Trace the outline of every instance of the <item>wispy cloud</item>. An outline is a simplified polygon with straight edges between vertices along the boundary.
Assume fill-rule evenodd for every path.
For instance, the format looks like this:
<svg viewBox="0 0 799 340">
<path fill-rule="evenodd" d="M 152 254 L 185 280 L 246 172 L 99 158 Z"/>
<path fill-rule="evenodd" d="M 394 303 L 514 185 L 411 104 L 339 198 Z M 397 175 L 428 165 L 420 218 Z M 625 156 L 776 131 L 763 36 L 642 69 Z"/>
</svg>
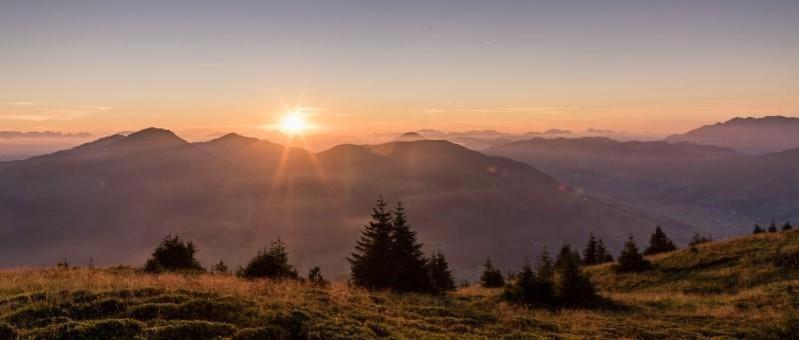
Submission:
<svg viewBox="0 0 799 340">
<path fill-rule="evenodd" d="M 422 110 L 423 113 L 431 114 L 454 113 L 491 113 L 495 114 L 510 113 L 530 113 L 555 114 L 564 113 L 578 109 L 578 107 L 572 106 L 526 106 L 524 107 L 504 107 L 460 108 L 445 109 L 439 108 L 427 108 Z"/>
<path fill-rule="evenodd" d="M 88 105 L 76 106 L 49 104 L 22 101 L 6 103 L 13 108 L 6 110 L 0 109 L 0 120 L 13 120 L 38 122 L 47 121 L 72 120 L 80 118 L 100 112 L 109 110 L 112 108 L 107 106 Z"/>
</svg>

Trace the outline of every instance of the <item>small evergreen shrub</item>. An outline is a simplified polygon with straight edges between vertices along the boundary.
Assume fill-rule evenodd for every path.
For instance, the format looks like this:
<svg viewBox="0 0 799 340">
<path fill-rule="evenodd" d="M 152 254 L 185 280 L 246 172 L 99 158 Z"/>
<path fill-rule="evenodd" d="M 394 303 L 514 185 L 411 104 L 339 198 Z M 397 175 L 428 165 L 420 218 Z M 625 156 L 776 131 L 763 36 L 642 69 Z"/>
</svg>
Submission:
<svg viewBox="0 0 799 340">
<path fill-rule="evenodd" d="M 185 242 L 177 236 L 168 235 L 163 239 L 161 243 L 153 252 L 151 257 L 145 264 L 145 271 L 152 273 L 158 273 L 166 271 L 204 271 L 195 257 L 197 251 L 196 247 L 191 241 Z"/>
<path fill-rule="evenodd" d="M 505 286 L 504 278 L 500 270 L 494 267 L 492 262 L 489 257 L 484 264 L 484 268 L 482 273 L 480 277 L 481 285 L 487 288 L 496 288 Z"/>
<path fill-rule="evenodd" d="M 37 322 L 41 320 L 48 320 L 57 317 L 62 317 L 67 316 L 67 313 L 62 309 L 58 307 L 43 305 L 33 305 L 24 307 L 16 311 L 10 313 L 4 317 L 5 321 L 17 327 L 24 328 L 28 328 L 38 324 Z"/>
<path fill-rule="evenodd" d="M 232 340 L 276 340 L 289 339 L 287 332 L 281 328 L 277 326 L 268 326 L 264 327 L 248 328 L 238 331 L 232 338 Z"/>
<path fill-rule="evenodd" d="M 240 269 L 238 273 L 239 276 L 252 279 L 257 278 L 261 278 L 284 279 L 288 278 L 292 279 L 297 278 L 297 273 L 293 266 L 289 264 L 287 251 L 284 243 L 279 238 L 273 242 L 269 248 L 259 252 L 245 267 Z"/>
<path fill-rule="evenodd" d="M 103 320 L 82 322 L 69 322 L 50 325 L 46 327 L 36 329 L 25 335 L 30 338 L 43 338 L 57 340 L 84 340 L 107 339 L 132 339 L 136 338 L 142 334 L 144 327 L 142 323 L 134 320 L 124 319 L 107 319 Z"/>
<path fill-rule="evenodd" d="M 164 326 L 155 327 L 147 330 L 147 338 L 151 340 L 180 340 L 184 339 L 201 340 L 209 340 L 232 336 L 236 331 L 235 326 L 230 324 L 205 321 L 191 320 L 180 320 L 171 322 Z"/>
<path fill-rule="evenodd" d="M 651 263 L 640 254 L 632 235 L 631 235 L 625 243 L 622 251 L 616 263 L 613 267 L 615 271 L 620 273 L 631 272 L 638 272 L 647 270 L 651 268 Z"/>
<path fill-rule="evenodd" d="M 673 251 L 677 249 L 676 245 L 673 242 L 665 233 L 660 226 L 657 226 L 655 231 L 652 235 L 649 242 L 649 246 L 644 250 L 644 255 L 651 255 Z"/>
<path fill-rule="evenodd" d="M 0 339 L 7 340 L 5 339 L 12 340 L 17 339 L 18 337 L 18 333 L 17 328 L 9 324 L 4 322 L 0 322 Z"/>
</svg>

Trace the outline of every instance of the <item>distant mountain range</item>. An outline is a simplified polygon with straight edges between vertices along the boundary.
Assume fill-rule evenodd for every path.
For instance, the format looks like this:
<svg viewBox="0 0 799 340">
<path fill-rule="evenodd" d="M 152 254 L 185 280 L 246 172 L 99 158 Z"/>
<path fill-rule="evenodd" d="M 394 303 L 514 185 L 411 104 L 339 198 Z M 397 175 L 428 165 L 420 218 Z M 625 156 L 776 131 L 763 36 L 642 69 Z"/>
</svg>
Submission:
<svg viewBox="0 0 799 340">
<path fill-rule="evenodd" d="M 632 206 L 685 221 L 706 230 L 723 235 L 735 234 L 750 229 L 753 223 L 766 224 L 773 218 L 778 221 L 799 220 L 799 148 L 760 156 L 744 154 L 728 148 L 687 143 L 651 142 L 620 142 L 606 138 L 552 139 L 535 138 L 491 147 L 486 153 L 523 161 L 591 195 L 613 202 Z"/>
<path fill-rule="evenodd" d="M 799 117 L 769 116 L 760 118 L 735 118 L 727 121 L 701 127 L 683 134 L 672 135 L 665 139 L 670 142 L 689 142 L 700 144 L 712 145 L 731 148 L 744 153 L 759 154 L 782 151 L 799 147 Z"/>
<path fill-rule="evenodd" d="M 552 251 L 566 241 L 582 245 L 590 231 L 602 237 L 617 252 L 622 240 L 632 232 L 642 241 L 659 223 L 679 242 L 684 242 L 695 230 L 687 224 L 628 207 L 607 203 L 577 192 L 531 166 L 500 157 L 492 157 L 446 141 L 426 140 L 368 145 L 342 145 L 317 153 L 232 134 L 203 143 L 189 143 L 168 130 L 151 128 L 127 135 L 113 135 L 67 150 L 19 161 L 0 162 L 0 266 L 36 265 L 49 264 L 67 257 L 71 263 L 87 262 L 91 256 L 97 264 L 125 263 L 141 264 L 164 235 L 174 233 L 195 241 L 206 264 L 222 259 L 231 264 L 242 263 L 277 236 L 289 244 L 294 259 L 301 269 L 320 264 L 328 273 L 346 273 L 346 258 L 380 193 L 391 203 L 402 200 L 427 249 L 444 251 L 458 272 L 475 274 L 487 255 L 501 265 L 517 264 L 547 245 Z"/>
</svg>

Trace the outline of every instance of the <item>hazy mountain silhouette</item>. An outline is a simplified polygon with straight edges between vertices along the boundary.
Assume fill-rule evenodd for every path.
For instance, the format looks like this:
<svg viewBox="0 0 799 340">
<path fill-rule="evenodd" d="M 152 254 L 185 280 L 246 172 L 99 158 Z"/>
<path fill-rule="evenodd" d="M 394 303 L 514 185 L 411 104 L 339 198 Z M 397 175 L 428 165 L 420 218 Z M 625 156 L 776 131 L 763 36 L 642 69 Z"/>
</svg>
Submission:
<svg viewBox="0 0 799 340">
<path fill-rule="evenodd" d="M 799 117 L 769 116 L 761 118 L 734 118 L 728 121 L 704 126 L 686 133 L 669 136 L 665 139 L 670 142 L 686 142 L 727 147 L 746 153 L 760 154 L 771 152 L 776 152 L 799 147 Z"/>
<path fill-rule="evenodd" d="M 416 132 L 406 132 L 399 136 L 396 140 L 396 141 L 400 142 L 404 142 L 415 141 L 425 140 L 426 138 L 420 134 Z"/>
<path fill-rule="evenodd" d="M 615 250 L 628 233 L 646 234 L 657 224 L 661 224 L 679 241 L 692 235 L 692 228 L 685 224 L 629 208 L 613 205 L 579 194 L 532 167 L 505 158 L 488 156 L 445 141 L 394 142 L 380 145 L 342 145 L 317 154 L 256 139 L 232 134 L 204 143 L 188 143 L 167 130 L 149 129 L 125 136 L 115 135 L 68 150 L 23 161 L 0 162 L 0 247 L 0 265 L 39 265 L 67 258 L 76 263 L 93 257 L 96 263 L 143 263 L 153 246 L 167 233 L 175 233 L 198 242 L 201 257 L 207 265 L 222 258 L 229 263 L 242 263 L 278 235 L 290 244 L 297 264 L 302 268 L 317 264 L 333 273 L 343 273 L 347 256 L 379 193 L 391 201 L 402 200 L 426 247 L 445 252 L 455 268 L 461 271 L 476 270 L 489 255 L 500 264 L 515 264 L 544 244 L 553 249 L 563 242 L 583 242 L 590 231 L 602 236 Z"/>
<path fill-rule="evenodd" d="M 688 143 L 646 142 L 620 142 L 605 138 L 553 139 L 536 138 L 493 147 L 485 152 L 526 162 L 588 193 L 609 201 L 628 205 L 676 218 L 721 234 L 737 233 L 755 223 L 763 223 L 774 218 L 781 220 L 799 219 L 799 149 L 760 156 L 742 154 L 726 148 Z"/>
</svg>

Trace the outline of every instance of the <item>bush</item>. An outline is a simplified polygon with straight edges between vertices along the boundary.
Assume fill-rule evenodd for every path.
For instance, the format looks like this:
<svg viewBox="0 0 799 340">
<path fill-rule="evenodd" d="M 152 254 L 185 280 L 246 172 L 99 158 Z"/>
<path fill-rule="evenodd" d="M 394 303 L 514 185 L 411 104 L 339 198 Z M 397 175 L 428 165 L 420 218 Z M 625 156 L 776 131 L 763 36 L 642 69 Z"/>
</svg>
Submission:
<svg viewBox="0 0 799 340">
<path fill-rule="evenodd" d="M 289 339 L 288 334 L 284 330 L 279 327 L 275 326 L 268 326 L 264 327 L 250 328 L 243 329 L 237 332 L 232 338 L 234 340 L 276 340 Z"/>
<path fill-rule="evenodd" d="M 17 327 L 28 328 L 37 324 L 37 321 L 59 317 L 67 316 L 66 312 L 62 309 L 58 307 L 35 305 L 22 308 L 5 316 L 4 319 L 8 322 Z"/>
<path fill-rule="evenodd" d="M 156 319 L 175 320 L 179 319 L 184 320 L 205 320 L 222 322 L 239 323 L 247 321 L 255 313 L 249 306 L 231 301 L 216 301 L 200 299 L 194 299 L 181 304 L 167 303 L 147 303 L 132 307 L 128 312 L 129 317 L 144 321 Z"/>
<path fill-rule="evenodd" d="M 214 339 L 232 336 L 236 331 L 235 326 L 225 323 L 220 323 L 204 321 L 188 321 L 182 320 L 173 322 L 165 326 L 155 327 L 148 330 L 147 338 L 153 340 L 174 340 L 191 339 L 195 340 Z"/>
<path fill-rule="evenodd" d="M 18 333 L 17 328 L 7 323 L 1 322 L 0 323 L 0 339 L 7 339 L 11 340 L 19 338 L 18 337 Z"/>
<path fill-rule="evenodd" d="M 319 287 L 325 287 L 329 285 L 329 283 L 323 276 L 319 267 L 315 266 L 309 271 L 308 276 L 308 281 L 312 286 Z"/>
<path fill-rule="evenodd" d="M 291 278 L 297 278 L 297 273 L 293 266 L 288 263 L 288 254 L 284 243 L 278 238 L 269 248 L 259 252 L 248 264 L 247 266 L 239 270 L 238 275 L 247 278 L 272 278 L 276 279 Z"/>
<path fill-rule="evenodd" d="M 288 334 L 290 339 L 304 339 L 308 337 L 308 322 L 310 319 L 306 313 L 298 310 L 295 310 L 288 313 L 282 312 L 268 319 L 272 325 L 280 328 Z"/>
<path fill-rule="evenodd" d="M 174 236 L 168 235 L 163 239 L 161 243 L 154 251 L 151 258 L 147 261 L 144 269 L 148 272 L 155 273 L 166 271 L 202 271 L 204 270 L 196 259 L 195 255 L 197 251 L 196 247 L 191 241 L 187 242 L 182 241 L 178 236 Z"/>
<path fill-rule="evenodd" d="M 81 304 L 71 307 L 68 314 L 74 319 L 100 319 L 118 315 L 126 310 L 126 304 L 120 300 L 115 298 L 110 298 L 93 302 Z"/>
<path fill-rule="evenodd" d="M 496 268 L 495 269 L 489 257 L 486 261 L 484 265 L 484 269 L 480 277 L 481 285 L 487 288 L 493 288 L 502 287 L 505 285 L 504 278 L 500 270 Z"/>
<path fill-rule="evenodd" d="M 99 339 L 130 339 L 137 338 L 143 331 L 144 325 L 138 321 L 126 319 L 108 319 L 89 322 L 69 322 L 47 326 L 48 327 L 36 329 L 26 335 L 31 338 L 64 339 L 88 340 Z"/>
</svg>

